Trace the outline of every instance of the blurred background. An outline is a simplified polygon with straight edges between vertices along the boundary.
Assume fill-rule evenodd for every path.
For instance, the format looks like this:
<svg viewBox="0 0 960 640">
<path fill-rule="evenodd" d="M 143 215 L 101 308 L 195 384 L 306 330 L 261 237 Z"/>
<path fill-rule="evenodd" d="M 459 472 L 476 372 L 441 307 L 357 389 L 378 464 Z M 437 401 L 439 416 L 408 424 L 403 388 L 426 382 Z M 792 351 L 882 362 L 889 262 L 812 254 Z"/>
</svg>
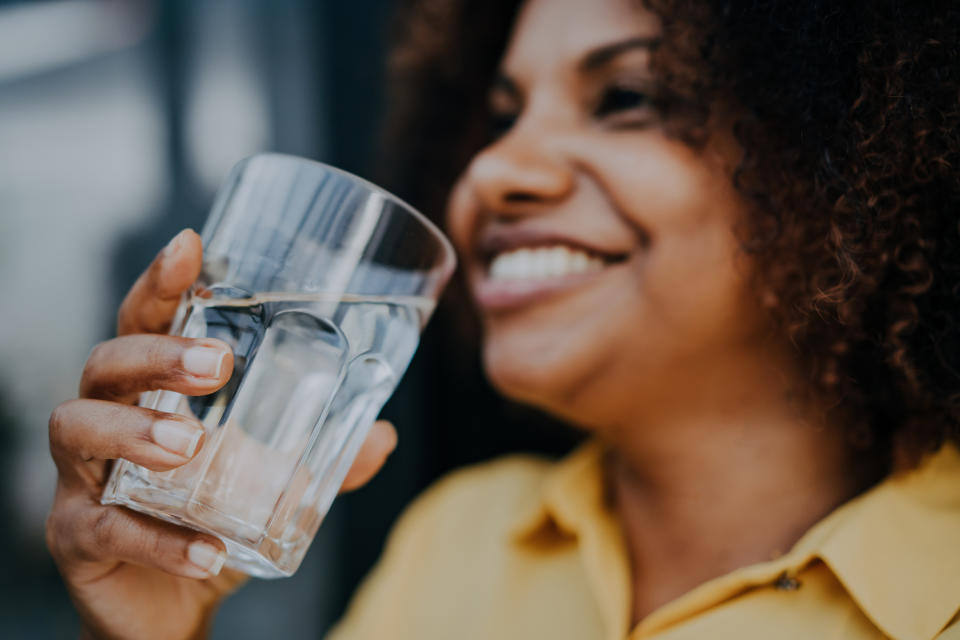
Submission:
<svg viewBox="0 0 960 640">
<path fill-rule="evenodd" d="M 80 626 L 42 541 L 45 515 L 52 500 L 56 474 L 47 449 L 46 423 L 52 407 L 74 396 L 83 363 L 93 345 L 113 335 L 115 309 L 130 283 L 181 227 L 201 227 L 216 187 L 236 161 L 256 151 L 281 151 L 323 160 L 382 183 L 375 169 L 381 119 L 391 106 L 383 89 L 383 63 L 395 7 L 387 0 L 0 0 L 0 415 L 0 539 L 6 558 L 0 577 L 0 636 L 14 638 L 75 638 Z M 574 439 L 540 416 L 498 400 L 483 380 L 474 353 L 457 345 L 461 335 L 455 315 L 441 305 L 406 376 L 383 414 L 397 425 L 401 443 L 381 474 L 368 486 L 336 501 L 300 571 L 291 579 L 251 582 L 220 609 L 214 630 L 214 638 L 320 638 L 341 613 L 353 589 L 377 557 L 389 526 L 412 497 L 443 472 L 508 451 L 564 452 Z M 405 185 L 386 183 L 403 196 Z"/>
</svg>

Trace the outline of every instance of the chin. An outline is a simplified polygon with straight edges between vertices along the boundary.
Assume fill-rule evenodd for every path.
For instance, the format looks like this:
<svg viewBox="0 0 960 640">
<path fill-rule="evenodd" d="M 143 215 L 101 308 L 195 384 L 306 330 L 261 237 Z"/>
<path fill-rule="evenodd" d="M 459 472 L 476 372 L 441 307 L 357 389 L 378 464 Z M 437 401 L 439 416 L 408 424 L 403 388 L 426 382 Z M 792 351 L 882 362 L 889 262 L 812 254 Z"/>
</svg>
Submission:
<svg viewBox="0 0 960 640">
<path fill-rule="evenodd" d="M 489 337 L 484 340 L 483 353 L 483 364 L 486 375 L 495 389 L 509 399 L 536 407 L 556 415 L 566 414 L 578 390 L 583 386 L 585 369 L 589 368 L 580 355 L 569 349 L 557 348 L 557 342 L 546 343 L 529 337 L 524 340 L 508 340 L 501 337 Z"/>
</svg>

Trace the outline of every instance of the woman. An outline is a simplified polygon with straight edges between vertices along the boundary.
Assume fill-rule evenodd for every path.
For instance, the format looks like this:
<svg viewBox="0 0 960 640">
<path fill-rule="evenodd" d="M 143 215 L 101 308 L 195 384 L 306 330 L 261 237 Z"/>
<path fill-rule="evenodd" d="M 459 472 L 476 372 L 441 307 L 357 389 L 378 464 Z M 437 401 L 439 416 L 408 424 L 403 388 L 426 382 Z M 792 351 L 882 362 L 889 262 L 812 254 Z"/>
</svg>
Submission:
<svg viewBox="0 0 960 640">
<path fill-rule="evenodd" d="M 420 121 L 438 129 L 446 150 L 424 144 L 417 167 L 460 168 L 446 217 L 482 320 L 484 364 L 494 385 L 509 397 L 542 408 L 591 434 L 590 443 L 557 464 L 517 456 L 453 475 L 429 491 L 401 519 L 379 564 L 333 636 L 337 638 L 870 638 L 960 638 L 960 453 L 960 348 L 956 296 L 960 293 L 958 8 L 896 1 L 835 3 L 578 0 L 422 3 L 395 63 L 410 93 L 427 105 L 418 111 L 398 105 L 413 136 Z M 97 347 L 84 373 L 80 398 L 57 409 L 51 420 L 51 444 L 62 476 L 47 538 L 91 635 L 175 638 L 201 634 L 214 606 L 240 578 L 219 569 L 219 542 L 96 503 L 106 459 L 122 456 L 159 469 L 183 464 L 176 452 L 188 435 L 150 432 L 155 416 L 121 403 L 143 387 L 202 393 L 222 384 L 222 345 L 157 336 L 127 335 Z M 156 260 L 120 309 L 120 333 L 161 331 L 199 266 L 199 240 L 187 232 Z M 392 445 L 392 432 L 381 424 L 354 469 L 353 483 L 369 477 Z M 480 135 L 475 113 L 486 112 L 490 135 Z M 475 110 L 480 85 L 490 102 Z M 445 96 L 430 112 L 429 95 Z"/>
</svg>

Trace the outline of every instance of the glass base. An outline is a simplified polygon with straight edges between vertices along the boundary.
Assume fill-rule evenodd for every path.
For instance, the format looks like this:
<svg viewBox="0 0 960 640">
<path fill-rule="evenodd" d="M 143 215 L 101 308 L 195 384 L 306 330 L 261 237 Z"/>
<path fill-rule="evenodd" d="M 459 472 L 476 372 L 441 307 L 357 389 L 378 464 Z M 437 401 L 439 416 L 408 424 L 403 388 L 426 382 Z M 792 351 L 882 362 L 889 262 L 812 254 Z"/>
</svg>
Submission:
<svg viewBox="0 0 960 640">
<path fill-rule="evenodd" d="M 135 473 L 125 469 L 118 469 L 118 474 L 111 479 L 101 500 L 103 504 L 120 505 L 159 519 L 216 536 L 226 545 L 227 555 L 225 566 L 259 578 L 270 579 L 291 576 L 300 565 L 310 539 L 302 539 L 293 542 L 274 539 L 248 523 L 244 523 L 207 505 L 193 501 L 182 491 L 150 485 Z M 131 464 L 120 462 L 124 467 Z"/>
</svg>

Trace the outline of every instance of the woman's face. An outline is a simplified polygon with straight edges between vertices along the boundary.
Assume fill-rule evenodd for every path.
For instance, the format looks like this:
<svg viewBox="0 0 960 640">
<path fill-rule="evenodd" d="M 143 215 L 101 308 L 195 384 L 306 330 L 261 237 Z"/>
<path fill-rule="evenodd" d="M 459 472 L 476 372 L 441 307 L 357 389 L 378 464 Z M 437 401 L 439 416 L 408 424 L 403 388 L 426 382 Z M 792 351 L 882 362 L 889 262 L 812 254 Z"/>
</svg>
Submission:
<svg viewBox="0 0 960 640">
<path fill-rule="evenodd" d="M 744 207 L 729 178 L 740 154 L 727 136 L 717 136 L 699 151 L 666 136 L 648 97 L 655 89 L 648 67 L 651 41 L 659 34 L 658 20 L 629 0 L 528 0 L 520 14 L 490 97 L 497 137 L 475 157 L 457 183 L 449 203 L 449 228 L 459 249 L 482 316 L 485 366 L 493 383 L 506 395 L 541 407 L 588 427 L 627 419 L 640 403 L 681 393 L 700 377 L 708 380 L 758 341 L 763 325 L 757 305 L 747 293 L 748 263 L 739 256 L 733 228 Z"/>
</svg>

